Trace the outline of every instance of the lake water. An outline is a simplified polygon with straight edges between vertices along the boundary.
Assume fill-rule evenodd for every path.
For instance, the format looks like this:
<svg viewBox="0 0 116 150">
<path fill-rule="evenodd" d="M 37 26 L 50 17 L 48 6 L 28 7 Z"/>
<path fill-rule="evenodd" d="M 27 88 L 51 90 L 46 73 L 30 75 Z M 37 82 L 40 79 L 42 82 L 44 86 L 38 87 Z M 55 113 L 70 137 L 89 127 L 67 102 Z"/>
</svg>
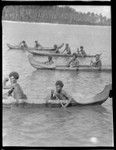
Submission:
<svg viewBox="0 0 116 150">
<path fill-rule="evenodd" d="M 85 96 L 94 95 L 98 93 L 103 90 L 104 86 L 112 81 L 111 73 L 96 72 L 88 72 L 90 73 L 82 72 L 73 72 L 36 70 L 29 64 L 27 56 L 27 52 L 13 50 L 9 52 L 6 43 L 14 44 L 18 44 L 21 40 L 26 40 L 29 45 L 33 46 L 35 40 L 38 40 L 44 46 L 51 46 L 55 43 L 60 45 L 62 43 L 70 43 L 72 51 L 73 51 L 82 44 L 90 55 L 91 54 L 102 53 L 102 58 L 103 64 L 107 66 L 111 64 L 111 27 L 89 26 L 67 25 L 61 25 L 22 23 L 2 22 L 3 38 L 3 77 L 7 76 L 11 71 L 17 71 L 20 75 L 19 82 L 22 87 L 24 91 L 27 95 L 29 103 L 38 103 L 44 99 L 50 92 L 50 89 L 53 89 L 56 81 L 60 79 L 64 82 L 64 89 L 72 95 L 81 95 Z M 64 109 L 62 108 L 40 108 L 32 107 L 26 108 L 19 107 L 3 108 L 3 145 L 6 146 L 113 146 L 113 128 L 112 105 L 112 100 L 110 97 L 102 106 L 86 107 L 72 107 Z"/>
</svg>

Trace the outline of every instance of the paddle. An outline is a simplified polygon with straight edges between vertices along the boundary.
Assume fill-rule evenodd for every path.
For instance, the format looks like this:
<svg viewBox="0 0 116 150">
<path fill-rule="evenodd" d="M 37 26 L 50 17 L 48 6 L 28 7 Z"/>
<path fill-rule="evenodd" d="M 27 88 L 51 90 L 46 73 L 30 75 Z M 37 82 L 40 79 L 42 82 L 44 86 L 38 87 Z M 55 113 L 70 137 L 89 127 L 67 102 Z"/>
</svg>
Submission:
<svg viewBox="0 0 116 150">
<path fill-rule="evenodd" d="M 89 65 L 81 65 L 77 66 L 78 68 L 81 67 L 92 67 Z M 66 65 L 56 65 L 56 67 L 69 67 Z M 73 68 L 73 67 L 72 66 L 72 68 Z"/>
<path fill-rule="evenodd" d="M 60 100 L 57 96 L 56 94 L 56 97 L 59 101 L 62 107 L 65 108 L 68 106 L 71 100 L 72 99 L 68 100 L 68 101 L 65 105 L 64 103 L 63 105 L 62 100 Z"/>
</svg>

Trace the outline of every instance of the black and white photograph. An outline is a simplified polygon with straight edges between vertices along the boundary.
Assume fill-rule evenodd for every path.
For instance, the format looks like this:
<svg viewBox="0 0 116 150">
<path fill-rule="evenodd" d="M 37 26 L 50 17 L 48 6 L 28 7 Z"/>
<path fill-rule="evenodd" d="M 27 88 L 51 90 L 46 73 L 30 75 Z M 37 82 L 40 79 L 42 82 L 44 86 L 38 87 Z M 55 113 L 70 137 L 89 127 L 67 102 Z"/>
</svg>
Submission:
<svg viewBox="0 0 116 150">
<path fill-rule="evenodd" d="M 7 146 L 45 147 L 87 147 L 114 146 L 113 112 L 112 91 L 112 61 L 111 38 L 111 5 L 28 5 L 4 5 L 2 12 L 2 77 L 2 145 Z"/>
</svg>

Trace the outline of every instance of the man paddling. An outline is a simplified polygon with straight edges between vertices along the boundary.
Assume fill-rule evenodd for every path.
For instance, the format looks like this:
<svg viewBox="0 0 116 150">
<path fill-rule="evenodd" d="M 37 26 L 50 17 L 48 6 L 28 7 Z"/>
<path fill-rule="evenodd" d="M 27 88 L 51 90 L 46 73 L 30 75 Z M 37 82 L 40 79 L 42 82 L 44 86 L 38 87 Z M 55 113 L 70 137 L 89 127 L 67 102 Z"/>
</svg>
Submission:
<svg viewBox="0 0 116 150">
<path fill-rule="evenodd" d="M 63 52 L 62 52 L 63 54 L 66 50 L 66 54 L 71 55 L 71 50 L 68 43 L 65 45 L 65 48 Z"/>
<path fill-rule="evenodd" d="M 82 56 L 83 57 L 87 56 L 86 52 L 84 51 L 84 47 L 82 46 L 80 46 L 80 52 Z"/>
<path fill-rule="evenodd" d="M 63 83 L 63 82 L 59 80 L 55 83 L 56 89 L 55 90 L 51 90 L 51 100 L 59 100 L 60 104 L 61 102 L 62 107 L 67 107 L 72 99 L 71 96 L 68 95 L 63 89 L 64 84 Z M 60 100 L 66 100 L 65 104 Z"/>
<path fill-rule="evenodd" d="M 23 41 L 18 45 L 22 48 L 28 48 L 28 46 L 26 42 L 24 41 Z"/>
<path fill-rule="evenodd" d="M 48 61 L 44 62 L 44 64 L 50 65 L 54 63 L 52 59 L 52 56 L 48 56 Z"/>
<path fill-rule="evenodd" d="M 42 49 L 43 47 L 37 42 L 39 41 L 35 41 L 35 48 L 38 49 Z"/>
<path fill-rule="evenodd" d="M 77 54 L 75 53 L 73 53 L 73 58 L 68 62 L 67 67 L 73 67 L 71 68 L 78 67 L 79 67 L 79 60 L 77 58 Z"/>
<path fill-rule="evenodd" d="M 95 58 L 95 62 L 91 61 L 90 65 L 93 67 L 98 67 L 101 71 L 102 63 L 100 58 L 100 54 L 96 54 Z"/>
<path fill-rule="evenodd" d="M 64 43 L 63 43 L 59 46 L 55 44 L 54 47 L 55 53 L 60 53 L 59 49 L 61 49 L 64 45 Z"/>
</svg>

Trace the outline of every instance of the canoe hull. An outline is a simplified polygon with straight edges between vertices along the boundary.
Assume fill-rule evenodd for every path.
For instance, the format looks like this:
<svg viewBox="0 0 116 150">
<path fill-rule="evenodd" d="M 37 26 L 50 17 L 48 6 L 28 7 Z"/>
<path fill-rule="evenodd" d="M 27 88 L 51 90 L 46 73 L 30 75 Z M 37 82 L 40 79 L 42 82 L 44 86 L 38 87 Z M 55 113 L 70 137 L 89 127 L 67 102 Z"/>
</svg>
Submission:
<svg viewBox="0 0 116 150">
<path fill-rule="evenodd" d="M 86 66 L 83 65 L 78 67 L 70 68 L 72 67 L 59 66 L 61 67 L 57 66 L 53 65 L 55 64 L 50 65 L 46 65 L 39 62 L 35 60 L 34 61 L 33 55 L 28 55 L 28 59 L 30 64 L 31 64 L 31 66 L 38 70 L 40 69 L 43 70 L 52 70 L 67 71 L 78 71 L 93 72 L 91 71 L 95 72 L 95 71 L 99 72 L 103 71 L 101 72 L 111 72 L 111 68 L 109 67 L 102 67 L 101 71 L 100 69 L 96 67 L 92 67 L 85 65 Z"/>
<path fill-rule="evenodd" d="M 65 57 L 63 58 L 68 57 L 70 57 L 68 58 L 73 57 L 73 54 L 70 55 L 66 54 L 52 53 L 45 53 L 38 51 L 34 50 L 36 51 L 33 50 L 33 52 L 31 49 L 27 49 L 28 52 L 34 55 L 38 56 L 42 56 L 46 57 L 50 56 L 55 57 Z M 83 58 L 92 58 L 96 56 L 97 55 L 88 55 L 84 57 L 83 57 L 80 55 L 78 55 L 78 57 Z"/>
<path fill-rule="evenodd" d="M 7 97 L 6 99 L 4 98 L 2 102 L 3 103 L 3 107 L 17 106 L 28 107 L 62 107 L 61 103 L 62 103 L 66 104 L 67 102 L 67 100 L 51 100 L 49 96 L 41 102 L 37 103 L 29 103 L 27 99 L 23 100 L 25 99 L 20 99 L 18 104 L 17 104 L 15 99 L 11 97 Z M 91 106 L 102 105 L 109 97 L 110 92 L 112 88 L 112 85 L 110 84 L 108 85 L 106 85 L 102 92 L 99 93 L 92 97 L 89 97 L 89 100 L 87 100 L 87 97 L 83 97 L 83 100 L 82 98 L 80 102 L 78 97 L 78 100 L 75 99 L 77 99 L 77 95 L 76 98 L 73 99 L 72 97 L 72 99 L 68 106 L 66 107 L 81 106 Z"/>
<path fill-rule="evenodd" d="M 21 50 L 34 51 L 34 50 L 38 52 L 39 51 L 46 51 L 50 52 L 48 51 L 54 52 L 54 49 L 52 48 L 47 47 L 43 48 L 42 49 L 38 48 L 31 47 L 25 48 L 18 46 L 14 46 L 10 44 L 7 44 L 8 48 L 10 49 Z"/>
<path fill-rule="evenodd" d="M 16 106 L 27 108 L 35 107 L 39 108 L 39 107 L 41 108 L 44 107 L 42 108 L 47 107 L 50 108 L 48 107 L 53 108 L 61 108 L 62 107 L 60 103 L 53 102 L 51 103 L 52 102 L 38 104 L 34 103 L 32 103 L 22 102 L 18 104 L 15 102 L 11 102 L 13 103 L 3 103 L 3 107 L 13 107 L 11 106 L 18 107 Z M 74 102 L 76 103 L 71 103 L 66 107 L 74 107 L 78 106 L 76 107 L 89 106 L 94 106 L 101 105 L 107 100 L 105 100 L 100 102 L 88 103 L 89 104 L 85 103 L 87 104 L 78 103 Z"/>
</svg>

